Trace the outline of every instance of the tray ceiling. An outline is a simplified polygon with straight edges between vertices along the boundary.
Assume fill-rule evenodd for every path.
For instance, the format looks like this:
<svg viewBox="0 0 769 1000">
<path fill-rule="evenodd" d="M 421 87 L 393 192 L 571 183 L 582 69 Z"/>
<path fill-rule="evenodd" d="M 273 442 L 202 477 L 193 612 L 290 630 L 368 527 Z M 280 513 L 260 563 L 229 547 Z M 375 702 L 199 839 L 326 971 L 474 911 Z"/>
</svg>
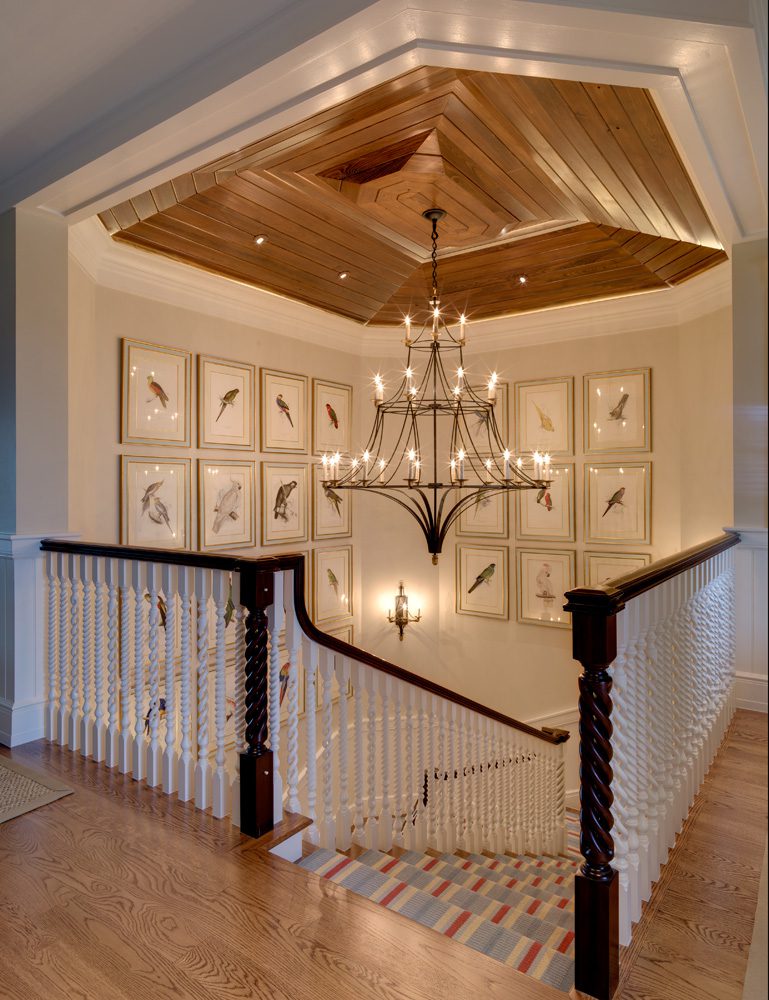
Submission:
<svg viewBox="0 0 769 1000">
<path fill-rule="evenodd" d="M 429 225 L 420 215 L 426 208 L 441 207 L 448 213 L 440 226 L 442 304 L 475 320 L 676 285 L 727 258 L 648 92 L 643 89 L 423 67 L 102 212 L 99 217 L 114 238 L 366 323 L 396 324 L 425 310 L 430 288 Z"/>
</svg>

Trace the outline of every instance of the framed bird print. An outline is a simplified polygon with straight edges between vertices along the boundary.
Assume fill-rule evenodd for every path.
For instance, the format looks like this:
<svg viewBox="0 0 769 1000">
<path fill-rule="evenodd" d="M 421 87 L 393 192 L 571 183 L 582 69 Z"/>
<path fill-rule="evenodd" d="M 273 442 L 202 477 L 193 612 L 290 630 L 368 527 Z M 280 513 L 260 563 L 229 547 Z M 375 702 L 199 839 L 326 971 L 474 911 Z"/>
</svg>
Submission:
<svg viewBox="0 0 769 1000">
<path fill-rule="evenodd" d="M 468 447 L 476 450 L 480 456 L 492 455 L 496 450 L 493 437 L 490 432 L 488 411 L 480 413 L 469 413 L 465 415 L 464 422 L 460 422 L 460 429 L 463 439 Z M 498 430 L 503 442 L 507 444 L 509 423 L 508 408 L 508 386 L 507 382 L 497 381 L 496 386 L 496 396 L 494 408 L 494 417 Z"/>
<path fill-rule="evenodd" d="M 261 368 L 261 451 L 266 452 L 307 452 L 307 408 L 308 380 L 306 376 L 292 374 Z"/>
<path fill-rule="evenodd" d="M 120 544 L 149 548 L 186 549 L 191 548 L 190 517 L 190 473 L 191 463 L 189 459 L 167 459 L 127 456 L 123 455 L 121 462 Z"/>
<path fill-rule="evenodd" d="M 199 546 L 201 550 L 225 548 L 250 547 L 254 545 L 254 462 L 220 461 L 215 462 L 198 460 L 198 520 Z"/>
<path fill-rule="evenodd" d="M 515 386 L 515 451 L 520 455 L 536 452 L 553 456 L 574 454 L 573 407 L 573 376 L 534 381 L 518 382 Z"/>
<path fill-rule="evenodd" d="M 262 505 L 261 516 L 261 539 L 263 545 L 283 544 L 308 540 L 308 467 L 304 464 L 276 463 L 263 462 L 261 468 Z"/>
<path fill-rule="evenodd" d="M 352 445 L 352 386 L 313 378 L 313 414 L 312 418 L 313 452 L 317 454 L 350 453 Z"/>
<path fill-rule="evenodd" d="M 603 586 L 620 577 L 649 565 L 651 561 L 651 555 L 647 553 L 628 553 L 596 552 L 584 551 L 583 577 L 585 585 L 589 587 Z"/>
<path fill-rule="evenodd" d="M 123 338 L 122 345 L 122 383 L 121 442 L 150 444 L 190 446 L 190 407 L 191 353 L 182 350 Z"/>
<path fill-rule="evenodd" d="M 650 543 L 651 463 L 633 462 L 588 465 L 585 469 L 585 506 L 586 528 L 585 537 L 587 542 L 607 542 Z"/>
<path fill-rule="evenodd" d="M 508 538 L 508 518 L 509 498 L 506 492 L 490 491 L 478 493 L 473 503 L 462 511 L 457 521 L 456 535 L 460 537 L 487 537 Z"/>
<path fill-rule="evenodd" d="M 564 628 L 570 627 L 571 615 L 562 609 L 566 601 L 564 594 L 573 588 L 575 579 L 575 553 L 571 551 L 517 549 L 517 584 L 518 606 L 517 620 L 522 623 Z"/>
<path fill-rule="evenodd" d="M 255 446 L 254 426 L 255 420 L 254 393 L 254 376 L 255 370 L 253 365 L 200 355 L 198 359 L 198 447 L 203 448 L 214 448 L 253 451 Z"/>
<path fill-rule="evenodd" d="M 551 486 L 537 490 L 522 490 L 517 493 L 516 526 L 516 536 L 517 540 L 575 541 L 575 480 L 574 463 L 551 465 Z"/>
<path fill-rule="evenodd" d="M 485 618 L 508 619 L 508 546 L 474 546 L 458 545 L 456 552 L 456 610 L 458 614 L 466 614 Z"/>
<path fill-rule="evenodd" d="M 584 375 L 583 379 L 584 445 L 586 453 L 650 451 L 650 368 L 640 368 L 632 370 Z"/>
<path fill-rule="evenodd" d="M 348 491 L 337 491 L 328 484 L 323 482 L 323 467 L 315 464 L 312 468 L 313 480 L 313 539 L 318 540 L 335 537 L 349 537 L 352 533 L 352 493 Z"/>
<path fill-rule="evenodd" d="M 314 549 L 313 554 L 313 610 L 314 620 L 317 625 L 348 619 L 352 614 L 352 547 L 348 545 L 330 549 Z"/>
</svg>

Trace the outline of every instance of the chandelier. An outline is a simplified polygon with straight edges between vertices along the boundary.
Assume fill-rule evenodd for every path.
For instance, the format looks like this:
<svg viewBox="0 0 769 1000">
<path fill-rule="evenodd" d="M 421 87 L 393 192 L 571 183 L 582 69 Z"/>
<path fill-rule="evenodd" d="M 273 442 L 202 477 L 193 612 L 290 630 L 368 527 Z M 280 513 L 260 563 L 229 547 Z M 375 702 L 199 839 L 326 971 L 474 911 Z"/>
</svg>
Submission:
<svg viewBox="0 0 769 1000">
<path fill-rule="evenodd" d="M 379 373 L 373 379 L 374 423 L 367 444 L 359 455 L 343 456 L 339 453 L 322 456 L 322 482 L 324 489 L 378 493 L 395 502 L 417 520 L 436 564 L 449 529 L 464 510 L 488 501 L 496 494 L 527 489 L 545 490 L 550 484 L 550 455 L 514 456 L 500 433 L 495 413 L 500 378 L 492 371 L 483 387 L 470 384 L 464 361 L 467 319 L 459 315 L 459 331 L 452 333 L 441 310 L 438 285 L 438 223 L 446 213 L 436 207 L 422 214 L 432 225 L 432 294 L 427 317 L 417 332 L 410 316 L 405 317 L 406 364 L 393 395 L 385 399 L 385 384 Z M 453 376 L 447 373 L 453 362 Z"/>
</svg>

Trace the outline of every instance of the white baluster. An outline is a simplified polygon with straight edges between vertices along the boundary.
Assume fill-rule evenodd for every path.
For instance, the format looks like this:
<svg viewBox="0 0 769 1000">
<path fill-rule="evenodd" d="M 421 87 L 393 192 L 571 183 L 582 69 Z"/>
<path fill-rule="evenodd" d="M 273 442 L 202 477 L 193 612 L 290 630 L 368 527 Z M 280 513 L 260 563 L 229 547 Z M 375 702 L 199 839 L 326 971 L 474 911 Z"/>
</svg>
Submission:
<svg viewBox="0 0 769 1000">
<path fill-rule="evenodd" d="M 104 570 L 108 596 L 107 607 L 107 683 L 108 719 L 105 754 L 106 765 L 111 768 L 117 766 L 119 761 L 119 732 L 120 726 L 118 693 L 119 687 L 118 630 L 118 600 L 119 568 L 118 561 L 114 559 L 106 559 Z"/>
<path fill-rule="evenodd" d="M 121 773 L 128 773 L 131 769 L 131 764 L 133 749 L 133 737 L 131 729 L 130 697 L 132 674 L 130 618 L 131 614 L 131 563 L 122 559 L 119 563 L 119 579 L 121 606 L 120 611 L 120 705 L 121 719 L 120 723 L 118 768 Z"/>
<path fill-rule="evenodd" d="M 145 623 L 147 615 L 147 603 L 144 599 L 146 572 L 146 564 L 136 561 L 132 568 L 132 585 L 134 593 L 134 734 L 132 758 L 132 775 L 135 780 L 144 780 L 146 776 L 146 746 L 144 737 L 145 721 L 145 709 L 148 722 L 150 714 L 146 686 L 145 631 Z"/>
<path fill-rule="evenodd" d="M 59 577 L 58 656 L 59 688 L 59 705 L 57 726 L 58 742 L 60 746 L 65 746 L 67 742 L 71 707 L 71 693 L 68 666 L 69 636 L 69 596 L 68 592 L 70 584 L 68 572 L 69 558 L 63 553 L 58 555 Z"/>
<path fill-rule="evenodd" d="M 393 712 L 394 770 L 394 798 L 393 819 L 390 842 L 402 847 L 404 843 L 404 838 L 403 834 L 404 822 L 410 822 L 409 815 L 412 803 L 404 801 L 403 756 L 404 721 L 402 703 L 404 686 L 401 681 L 389 677 L 392 696 Z"/>
<path fill-rule="evenodd" d="M 177 568 L 170 564 L 164 564 L 162 568 L 161 584 L 164 596 L 166 611 L 166 618 L 164 640 L 164 680 L 165 702 L 165 746 L 163 751 L 161 767 L 162 773 L 162 790 L 169 795 L 176 791 L 179 760 L 177 749 L 176 665 L 175 660 L 176 650 L 177 592 Z"/>
<path fill-rule="evenodd" d="M 458 731 L 458 706 L 454 703 L 450 703 L 448 709 L 448 754 L 447 758 L 448 782 L 448 814 L 447 849 L 452 851 L 458 846 L 463 846 L 464 842 L 460 834 L 460 763 L 458 749 L 459 738 Z"/>
<path fill-rule="evenodd" d="M 93 724 L 90 736 L 90 744 L 94 760 L 101 761 L 105 759 L 106 751 L 105 699 L 104 680 L 104 595 L 105 561 L 99 557 L 92 557 L 92 575 L 94 591 L 94 693 L 95 706 Z"/>
<path fill-rule="evenodd" d="M 234 720 L 235 748 L 233 772 L 231 786 L 231 820 L 234 826 L 240 826 L 240 754 L 245 742 L 245 623 L 246 613 L 241 604 L 240 591 L 241 574 L 234 572 L 230 576 L 231 596 L 233 607 L 234 637 L 234 669 L 235 703 Z"/>
<path fill-rule="evenodd" d="M 281 727 L 280 714 L 280 637 L 285 622 L 284 599 L 284 574 L 277 571 L 273 577 L 274 594 L 273 601 L 267 612 L 270 649 L 269 654 L 269 700 L 268 704 L 269 722 L 269 743 L 273 756 L 273 809 L 274 823 L 283 819 L 283 786 L 280 761 L 280 733 Z"/>
<path fill-rule="evenodd" d="M 424 735 L 420 726 L 417 732 L 417 749 L 415 758 L 414 739 L 414 730 L 416 710 L 415 705 L 415 697 L 417 690 L 413 685 L 403 684 L 403 697 L 405 704 L 405 754 L 406 758 L 405 795 L 405 835 L 402 843 L 410 850 L 417 850 L 417 826 L 423 815 L 422 789 L 424 761 Z"/>
<path fill-rule="evenodd" d="M 92 733 L 93 727 L 92 682 L 95 638 L 94 633 L 93 595 L 91 588 L 91 559 L 83 555 L 80 559 L 80 570 L 79 577 L 81 586 L 82 600 L 81 633 L 80 652 L 82 672 L 82 683 L 79 734 L 78 742 L 82 756 L 90 756 L 92 752 Z"/>
<path fill-rule="evenodd" d="M 225 613 L 229 590 L 229 574 L 221 571 L 213 571 L 213 597 L 215 608 L 215 724 L 216 734 L 215 769 L 212 786 L 212 813 L 215 818 L 222 818 L 230 813 L 230 783 L 226 771 L 225 731 L 226 721 L 226 668 L 225 645 Z"/>
<path fill-rule="evenodd" d="M 79 569 L 80 557 L 71 554 L 68 558 L 68 572 L 70 580 L 70 644 L 69 657 L 71 705 L 71 710 L 69 714 L 68 743 L 69 749 L 73 751 L 77 750 L 79 746 L 79 726 L 81 710 L 80 702 L 81 692 L 80 624 L 80 586 Z"/>
<path fill-rule="evenodd" d="M 47 552 L 45 558 L 46 573 L 48 586 L 47 595 L 48 614 L 47 621 L 47 680 L 48 684 L 45 721 L 45 737 L 50 741 L 55 741 L 57 734 L 57 714 L 59 707 L 59 692 L 57 688 L 56 665 L 56 618 L 58 596 L 57 592 L 58 582 L 57 573 L 58 559 L 55 553 Z"/>
<path fill-rule="evenodd" d="M 191 747 L 191 692 L 193 668 L 193 659 L 191 655 L 192 628 L 191 619 L 191 602 L 194 585 L 193 570 L 188 567 L 178 567 L 178 585 L 180 605 L 180 653 L 181 657 L 180 708 L 181 751 L 179 760 L 178 781 L 178 798 L 181 802 L 192 800 L 194 793 L 194 760 Z"/>
<path fill-rule="evenodd" d="M 149 745 L 145 750 L 146 776 L 147 783 L 153 788 L 161 783 L 161 750 L 159 740 L 160 696 L 159 669 L 159 633 L 160 621 L 159 606 L 160 566 L 155 563 L 147 563 L 146 568 L 146 584 L 149 598 L 148 633 L 148 704 L 144 727 L 144 731 L 149 737 Z"/>
<path fill-rule="evenodd" d="M 306 700 L 307 782 L 307 817 L 314 821 L 304 834 L 311 844 L 319 844 L 319 833 L 316 821 L 317 775 L 316 692 L 318 661 L 318 648 L 314 642 L 305 639 L 303 643 L 303 662 L 305 667 L 306 687 L 305 696 Z"/>
<path fill-rule="evenodd" d="M 486 718 L 486 728 L 484 762 L 487 769 L 487 780 L 491 805 L 491 824 L 493 833 L 489 846 L 495 853 L 503 853 L 506 848 L 502 820 L 502 794 L 500 770 L 497 765 L 497 757 L 496 734 L 497 725 L 493 720 Z"/>
<path fill-rule="evenodd" d="M 366 786 L 368 790 L 367 812 L 365 834 L 365 845 L 370 849 L 376 849 L 379 843 L 376 786 L 377 771 L 376 762 L 376 725 L 377 719 L 376 696 L 376 672 L 372 670 L 367 670 L 365 677 L 367 697 L 368 716 L 367 725 L 367 749 Z"/>
<path fill-rule="evenodd" d="M 286 604 L 286 642 L 289 658 L 289 671 L 287 691 L 287 775 L 288 810 L 293 813 L 300 813 L 299 786 L 299 730 L 298 726 L 299 702 L 298 658 L 301 645 L 301 630 L 297 622 L 293 599 L 293 571 L 285 574 L 285 593 L 289 595 Z"/>
<path fill-rule="evenodd" d="M 427 757 L 425 769 L 420 775 L 420 782 L 426 781 L 428 802 L 427 804 L 426 839 L 428 848 L 437 849 L 439 840 L 439 821 L 440 815 L 439 800 L 442 793 L 442 787 L 439 783 L 439 762 L 440 740 L 438 711 L 439 698 L 421 690 L 420 695 L 420 729 L 427 732 Z"/>
<path fill-rule="evenodd" d="M 209 758 L 209 717 L 208 612 L 208 604 L 211 593 L 211 571 L 198 568 L 195 571 L 195 592 L 197 615 L 197 753 L 197 759 L 195 767 L 195 804 L 198 809 L 207 809 L 211 803 L 211 766 Z"/>
<path fill-rule="evenodd" d="M 326 647 L 319 650 L 319 666 L 322 683 L 321 688 L 322 754 L 323 792 L 318 827 L 319 827 L 320 847 L 331 848 L 335 846 L 336 827 L 333 798 L 333 755 L 332 751 L 333 729 L 333 655 Z"/>
<path fill-rule="evenodd" d="M 387 851 L 392 845 L 392 805 L 390 797 L 391 748 L 390 743 L 391 738 L 390 723 L 391 680 L 388 674 L 379 674 L 379 682 L 378 686 L 381 699 L 381 721 L 382 729 L 380 770 L 381 776 L 382 795 L 378 826 L 378 846 L 380 850 Z"/>
<path fill-rule="evenodd" d="M 448 781 L 448 769 L 447 764 L 449 743 L 448 730 L 448 715 L 449 709 L 448 702 L 442 699 L 436 699 L 437 722 L 437 754 L 434 761 L 437 766 L 437 776 L 433 784 L 436 800 L 435 847 L 442 852 L 449 851 L 448 834 L 447 787 Z"/>
<path fill-rule="evenodd" d="M 339 694 L 339 725 L 338 748 L 339 798 L 336 826 L 336 845 L 338 850 L 345 851 L 351 846 L 351 821 L 349 795 L 349 756 L 348 752 L 349 740 L 348 711 L 348 691 L 350 680 L 350 664 L 348 658 L 339 654 L 335 655 L 335 669 Z"/>
<path fill-rule="evenodd" d="M 354 712 L 355 773 L 355 792 L 352 841 L 357 844 L 363 844 L 365 837 L 364 814 L 364 757 L 365 753 L 363 735 L 364 728 L 363 699 L 363 668 L 354 660 L 351 666 L 351 676 L 353 688 Z"/>
</svg>

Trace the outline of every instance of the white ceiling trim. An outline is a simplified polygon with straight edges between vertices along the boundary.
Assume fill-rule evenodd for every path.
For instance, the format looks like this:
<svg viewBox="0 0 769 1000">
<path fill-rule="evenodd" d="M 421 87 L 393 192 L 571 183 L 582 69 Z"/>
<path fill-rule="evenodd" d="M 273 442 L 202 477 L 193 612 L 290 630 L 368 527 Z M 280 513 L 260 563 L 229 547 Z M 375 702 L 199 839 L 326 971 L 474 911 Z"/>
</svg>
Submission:
<svg viewBox="0 0 769 1000">
<path fill-rule="evenodd" d="M 69 229 L 69 252 L 97 285 L 232 322 L 360 356 L 401 356 L 403 335 L 393 327 L 365 327 L 353 321 L 222 276 L 210 273 L 156 254 L 152 254 L 112 240 L 97 219 L 89 219 Z M 677 287 L 472 323 L 467 328 L 472 348 L 481 351 L 652 330 L 678 325 L 731 306 L 731 268 L 728 262 Z"/>
</svg>

